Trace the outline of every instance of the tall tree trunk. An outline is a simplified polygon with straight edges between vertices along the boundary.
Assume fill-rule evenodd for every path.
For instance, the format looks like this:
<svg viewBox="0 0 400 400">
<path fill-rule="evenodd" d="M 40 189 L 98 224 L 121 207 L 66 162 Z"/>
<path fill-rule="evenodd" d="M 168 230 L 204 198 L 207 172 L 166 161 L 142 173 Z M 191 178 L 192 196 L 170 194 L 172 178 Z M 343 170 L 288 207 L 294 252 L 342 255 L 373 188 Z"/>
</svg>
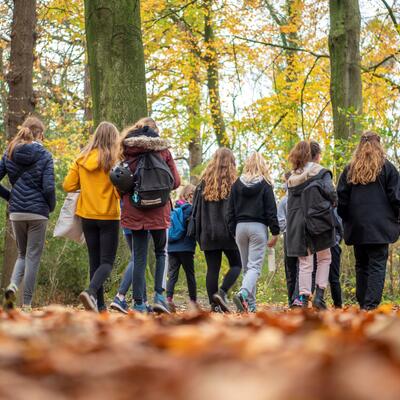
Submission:
<svg viewBox="0 0 400 400">
<path fill-rule="evenodd" d="M 93 114 L 95 127 L 103 120 L 107 120 L 117 125 L 119 129 L 134 122 L 139 118 L 147 116 L 147 108 L 144 54 L 141 31 L 140 0 L 121 0 L 117 1 L 101 0 L 85 0 L 86 37 L 91 88 L 93 104 Z"/>
<path fill-rule="evenodd" d="M 9 93 L 7 99 L 7 111 L 5 125 L 8 140 L 12 139 L 17 132 L 19 126 L 30 113 L 34 110 L 35 104 L 33 93 L 33 71 L 34 51 L 36 36 L 36 0 L 14 0 L 13 18 L 11 34 L 10 61 L 9 72 L 7 76 L 7 80 L 9 87 Z M 1 284 L 3 288 L 8 285 L 11 275 L 14 263 L 17 255 L 15 242 L 12 236 L 11 226 L 7 215 L 4 257 Z"/>
<path fill-rule="evenodd" d="M 362 86 L 360 66 L 360 38 L 361 18 L 359 4 L 359 0 L 330 0 L 330 22 L 329 45 L 331 68 L 331 85 L 330 85 L 334 127 L 334 134 L 336 139 L 346 139 L 358 131 L 357 117 L 362 113 Z"/>
<path fill-rule="evenodd" d="M 201 116 L 200 112 L 201 100 L 201 85 L 199 79 L 199 71 L 193 67 L 194 68 L 189 79 L 187 104 L 188 122 L 188 127 L 190 140 L 188 148 L 189 152 L 190 183 L 197 185 L 199 181 L 199 172 L 198 168 L 202 163 L 202 152 L 201 129 Z"/>
<path fill-rule="evenodd" d="M 205 0 L 205 7 L 204 37 L 206 52 L 204 59 L 207 70 L 207 84 L 209 95 L 211 118 L 214 131 L 216 136 L 217 142 L 220 147 L 225 146 L 229 147 L 229 140 L 226 133 L 226 128 L 222 111 L 219 86 L 219 64 L 217 51 L 215 45 L 215 38 L 213 26 L 212 11 L 212 0 Z"/>
<path fill-rule="evenodd" d="M 84 118 L 85 122 L 89 123 L 93 121 L 93 113 L 91 97 L 90 79 L 89 74 L 89 67 L 87 63 L 85 63 L 84 76 Z"/>
</svg>

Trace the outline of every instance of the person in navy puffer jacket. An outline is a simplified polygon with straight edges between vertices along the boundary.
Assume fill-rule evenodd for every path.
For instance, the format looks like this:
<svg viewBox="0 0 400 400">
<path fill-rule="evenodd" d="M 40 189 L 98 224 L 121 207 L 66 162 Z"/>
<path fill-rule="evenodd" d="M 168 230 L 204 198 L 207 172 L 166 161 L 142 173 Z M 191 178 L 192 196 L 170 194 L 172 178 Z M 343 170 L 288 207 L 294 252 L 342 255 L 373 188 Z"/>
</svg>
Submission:
<svg viewBox="0 0 400 400">
<path fill-rule="evenodd" d="M 179 274 L 179 270 L 182 265 L 186 275 L 188 289 L 192 307 L 196 309 L 200 308 L 197 303 L 197 288 L 194 270 L 194 256 L 196 245 L 195 239 L 186 236 L 188 221 L 192 213 L 192 204 L 195 186 L 190 184 L 183 187 L 180 193 L 179 200 L 176 202 L 175 209 L 181 208 L 182 212 L 185 231 L 180 239 L 174 241 L 170 236 L 168 242 L 168 266 L 167 298 L 169 310 L 173 312 L 177 309 L 173 301 L 174 289 L 178 279 Z M 171 224 L 175 223 L 172 218 Z M 173 225 L 170 229 L 174 229 Z"/>
<path fill-rule="evenodd" d="M 44 147 L 42 143 L 45 128 L 42 122 L 36 117 L 28 117 L 22 125 L 21 129 L 9 145 L 0 162 L 0 182 L 7 174 L 12 187 L 11 191 L 0 184 L 0 196 L 7 200 L 10 219 L 15 236 L 18 250 L 18 257 L 13 272 L 10 284 L 5 291 L 5 304 L 7 308 L 13 308 L 16 297 L 16 293 L 20 284 L 24 279 L 23 310 L 30 311 L 36 278 L 44 245 L 49 213 L 54 210 L 56 202 L 53 157 Z"/>
</svg>

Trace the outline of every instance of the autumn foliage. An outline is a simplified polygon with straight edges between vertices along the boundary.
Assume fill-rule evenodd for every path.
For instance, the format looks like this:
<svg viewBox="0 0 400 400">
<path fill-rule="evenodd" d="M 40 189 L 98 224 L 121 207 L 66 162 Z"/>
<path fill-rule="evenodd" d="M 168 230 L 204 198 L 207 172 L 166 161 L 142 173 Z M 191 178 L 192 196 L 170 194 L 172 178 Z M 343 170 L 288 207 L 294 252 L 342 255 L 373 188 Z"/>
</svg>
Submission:
<svg viewBox="0 0 400 400">
<path fill-rule="evenodd" d="M 250 398 L 254 400 L 332 399 L 396 399 L 400 390 L 400 313 L 391 310 L 391 306 L 384 306 L 375 313 L 366 313 L 351 309 L 321 313 L 267 309 L 254 315 L 243 316 L 200 313 L 187 313 L 170 316 L 154 317 L 131 313 L 128 317 L 112 314 L 97 315 L 68 308 L 52 306 L 28 315 L 17 312 L 0 314 L 0 398 L 53 400 L 70 399 L 161 399 L 165 400 L 236 399 Z"/>
</svg>

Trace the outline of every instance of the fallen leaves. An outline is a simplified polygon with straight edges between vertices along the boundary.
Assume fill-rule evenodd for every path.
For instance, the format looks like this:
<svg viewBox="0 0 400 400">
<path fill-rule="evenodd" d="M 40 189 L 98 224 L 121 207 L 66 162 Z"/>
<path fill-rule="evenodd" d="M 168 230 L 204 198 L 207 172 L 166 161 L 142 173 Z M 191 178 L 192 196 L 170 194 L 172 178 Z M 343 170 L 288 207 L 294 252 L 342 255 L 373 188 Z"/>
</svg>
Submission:
<svg viewBox="0 0 400 400">
<path fill-rule="evenodd" d="M 203 313 L 187 313 L 170 316 L 155 317 L 136 314 L 125 316 L 114 314 L 97 315 L 59 306 L 52 306 L 28 315 L 16 311 L 10 314 L 0 312 L 0 398 L 54 400 L 79 399 L 117 399 L 208 400 L 225 398 L 232 400 L 247 398 L 254 400 L 300 400 L 304 399 L 341 400 L 398 399 L 400 391 L 400 319 L 397 311 L 385 307 L 374 313 L 361 312 L 351 308 L 344 311 L 332 310 L 324 313 L 266 310 L 253 315 L 214 315 Z"/>
</svg>

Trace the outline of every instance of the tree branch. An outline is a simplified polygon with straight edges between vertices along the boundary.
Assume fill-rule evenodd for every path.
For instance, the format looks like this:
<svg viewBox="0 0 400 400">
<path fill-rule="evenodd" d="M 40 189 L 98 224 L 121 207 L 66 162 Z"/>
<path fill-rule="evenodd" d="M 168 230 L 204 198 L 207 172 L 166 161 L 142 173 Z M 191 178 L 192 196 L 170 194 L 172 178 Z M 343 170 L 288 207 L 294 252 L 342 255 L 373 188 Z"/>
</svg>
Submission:
<svg viewBox="0 0 400 400">
<path fill-rule="evenodd" d="M 400 34 L 399 25 L 393 10 L 389 5 L 386 0 L 381 0 L 387 10 L 392 21 L 398 34 Z"/>
<path fill-rule="evenodd" d="M 284 119 L 287 116 L 288 112 L 287 112 L 283 114 L 282 114 L 277 121 L 273 126 L 269 132 L 269 134 L 272 134 L 273 132 L 280 124 Z M 265 145 L 269 139 L 268 137 L 267 137 L 258 148 L 256 151 L 259 152 Z"/>
</svg>

